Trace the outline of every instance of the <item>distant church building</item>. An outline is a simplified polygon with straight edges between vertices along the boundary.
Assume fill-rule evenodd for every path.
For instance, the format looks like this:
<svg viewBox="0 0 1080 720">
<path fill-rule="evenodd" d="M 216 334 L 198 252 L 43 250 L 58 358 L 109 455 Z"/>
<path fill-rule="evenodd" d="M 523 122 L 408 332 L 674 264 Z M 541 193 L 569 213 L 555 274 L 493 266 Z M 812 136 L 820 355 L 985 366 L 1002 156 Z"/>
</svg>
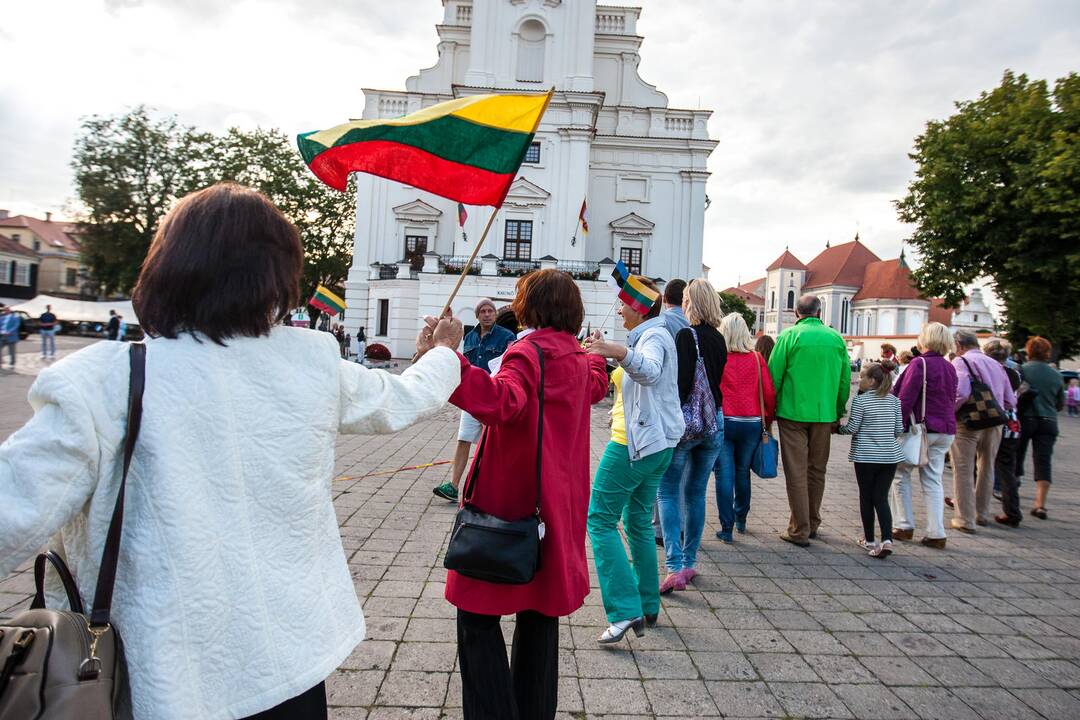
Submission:
<svg viewBox="0 0 1080 720">
<path fill-rule="evenodd" d="M 438 27 L 438 63 L 407 79 L 405 91 L 365 89 L 364 119 L 397 117 L 452 98 L 491 92 L 542 92 L 554 85 L 554 97 L 481 253 L 452 309 L 467 324 L 474 322 L 472 308 L 479 298 L 489 296 L 502 306 L 512 300 L 517 277 L 535 268 L 558 267 L 577 277 L 585 298 L 587 323 L 621 337 L 621 324 L 611 310 L 615 296 L 603 285 L 616 260 L 623 260 L 631 271 L 662 280 L 701 277 L 707 159 L 717 143 L 708 136 L 707 122 L 712 111 L 668 108 L 667 96 L 638 77 L 640 38 L 635 27 L 641 8 L 598 6 L 590 0 L 444 0 L 444 21 Z M 369 175 L 357 174 L 357 217 L 353 261 L 346 285 L 346 329 L 365 326 L 369 341 L 387 344 L 395 357 L 409 357 L 421 315 L 439 311 L 490 215 L 490 207 L 468 207 L 465 227 L 459 227 L 456 202 Z M 586 202 L 588 232 L 578 218 Z"/>
<path fill-rule="evenodd" d="M 828 247 L 806 265 L 787 250 L 767 268 L 765 277 L 725 290 L 741 297 L 757 315 L 756 331 L 773 336 L 796 323 L 795 308 L 799 296 L 811 292 L 821 298 L 823 322 L 848 337 L 900 337 L 917 335 L 928 321 L 937 321 L 956 329 L 993 330 L 994 322 L 979 290 L 975 289 L 957 312 L 943 307 L 940 300 L 923 298 L 915 286 L 903 254 L 898 259 L 882 260 L 856 237 L 852 242 Z"/>
</svg>

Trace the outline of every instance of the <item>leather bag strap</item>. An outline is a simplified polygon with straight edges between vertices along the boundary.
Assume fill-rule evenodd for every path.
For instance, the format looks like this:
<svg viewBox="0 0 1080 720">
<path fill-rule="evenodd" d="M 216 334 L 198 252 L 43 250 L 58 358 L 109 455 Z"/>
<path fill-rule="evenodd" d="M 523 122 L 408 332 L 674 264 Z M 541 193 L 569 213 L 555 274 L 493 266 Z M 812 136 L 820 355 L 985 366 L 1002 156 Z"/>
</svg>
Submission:
<svg viewBox="0 0 1080 720">
<path fill-rule="evenodd" d="M 42 609 L 46 607 L 44 593 L 44 584 L 46 568 L 46 563 L 51 564 L 57 572 L 65 591 L 71 611 L 78 614 L 85 614 L 77 586 L 68 568 L 62 559 L 54 551 L 48 550 L 39 554 L 36 558 L 34 566 L 35 594 L 30 607 L 32 609 Z"/>
<path fill-rule="evenodd" d="M 760 358 L 761 357 L 757 351 L 754 351 L 754 361 L 757 372 L 759 403 L 759 408 L 761 415 L 762 432 L 763 436 L 767 436 L 768 432 L 767 430 L 766 417 L 763 395 L 763 382 Z"/>
<path fill-rule="evenodd" d="M 117 568 L 123 520 L 126 481 L 141 423 L 143 394 L 145 383 L 145 362 L 146 346 L 142 343 L 132 343 L 130 349 L 130 373 L 127 424 L 123 448 L 123 466 L 122 477 L 106 539 L 89 623 L 92 628 L 109 626 L 113 592 Z"/>
</svg>

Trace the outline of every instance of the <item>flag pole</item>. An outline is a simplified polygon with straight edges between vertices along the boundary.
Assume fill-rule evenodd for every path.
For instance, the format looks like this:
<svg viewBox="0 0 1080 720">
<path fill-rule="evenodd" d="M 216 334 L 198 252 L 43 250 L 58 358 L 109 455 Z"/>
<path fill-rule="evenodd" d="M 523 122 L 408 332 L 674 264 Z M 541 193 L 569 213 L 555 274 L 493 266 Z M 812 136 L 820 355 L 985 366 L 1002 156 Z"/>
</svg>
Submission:
<svg viewBox="0 0 1080 720">
<path fill-rule="evenodd" d="M 469 270 L 476 258 L 485 241 L 489 231 L 502 204 L 502 199 L 495 207 L 480 238 L 477 242 L 456 283 L 442 310 L 439 315 L 440 318 L 446 314 L 460 289 Z M 530 135 L 534 135 L 553 95 L 555 88 L 554 84 L 547 93 L 543 106 L 534 123 Z M 521 158 L 524 159 L 524 153 Z M 520 168 L 520 161 L 518 167 Z"/>
</svg>

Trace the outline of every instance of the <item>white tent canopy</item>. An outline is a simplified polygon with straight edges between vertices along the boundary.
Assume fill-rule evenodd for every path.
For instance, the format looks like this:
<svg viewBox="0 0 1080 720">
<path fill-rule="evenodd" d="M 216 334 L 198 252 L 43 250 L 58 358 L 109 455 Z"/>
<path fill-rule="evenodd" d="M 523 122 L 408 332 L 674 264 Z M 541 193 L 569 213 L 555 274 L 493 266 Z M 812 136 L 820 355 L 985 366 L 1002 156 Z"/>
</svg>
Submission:
<svg viewBox="0 0 1080 720">
<path fill-rule="evenodd" d="M 104 301 L 84 301 L 67 299 L 40 294 L 31 300 L 12 306 L 13 309 L 25 312 L 32 317 L 36 317 L 45 312 L 46 305 L 51 305 L 52 311 L 60 321 L 75 322 L 108 322 L 109 310 L 114 310 L 121 315 L 128 325 L 139 323 L 130 300 Z"/>
</svg>

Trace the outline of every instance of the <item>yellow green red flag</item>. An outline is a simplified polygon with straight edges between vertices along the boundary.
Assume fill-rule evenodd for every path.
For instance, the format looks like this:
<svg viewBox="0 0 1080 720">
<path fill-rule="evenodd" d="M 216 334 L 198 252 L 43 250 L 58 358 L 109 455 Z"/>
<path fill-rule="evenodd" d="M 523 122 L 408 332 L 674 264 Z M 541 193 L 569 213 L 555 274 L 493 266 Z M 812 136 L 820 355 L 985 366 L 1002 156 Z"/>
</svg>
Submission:
<svg viewBox="0 0 1080 720">
<path fill-rule="evenodd" d="M 500 206 L 525 156 L 550 97 L 550 93 L 523 95 L 476 95 L 443 102 L 395 119 L 359 120 L 321 131 L 298 135 L 298 149 L 313 173 L 328 185 L 339 190 L 345 190 L 349 172 L 365 172 L 401 182 L 466 204 Z"/>
<path fill-rule="evenodd" d="M 344 300 L 320 284 L 309 302 L 310 305 L 329 315 L 334 316 L 345 310 L 347 306 Z"/>
</svg>

